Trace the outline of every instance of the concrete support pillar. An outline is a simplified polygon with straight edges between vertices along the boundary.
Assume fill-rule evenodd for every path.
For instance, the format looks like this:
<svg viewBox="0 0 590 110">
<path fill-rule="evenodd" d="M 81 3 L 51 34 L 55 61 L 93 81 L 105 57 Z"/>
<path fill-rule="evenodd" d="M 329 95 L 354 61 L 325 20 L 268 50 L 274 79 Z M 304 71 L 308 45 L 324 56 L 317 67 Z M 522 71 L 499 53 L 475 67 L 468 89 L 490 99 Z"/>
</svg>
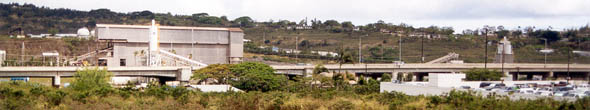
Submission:
<svg viewBox="0 0 590 110">
<path fill-rule="evenodd" d="M 52 79 L 53 79 L 52 83 L 53 81 L 53 86 L 59 88 L 61 83 L 60 79 L 61 81 L 61 76 L 59 75 L 55 75 L 55 77 L 54 75 Z"/>
<path fill-rule="evenodd" d="M 193 75 L 191 69 L 189 68 L 179 68 L 177 73 L 176 76 L 176 80 L 182 82 L 188 82 L 192 76 Z"/>
<path fill-rule="evenodd" d="M 528 80 L 532 80 L 533 76 L 533 75 L 529 73 L 530 74 L 526 74 L 526 79 Z"/>
<path fill-rule="evenodd" d="M 417 75 L 412 75 L 412 82 L 413 82 L 417 80 Z"/>
<path fill-rule="evenodd" d="M 505 75 L 504 80 L 505 81 L 513 81 L 513 79 L 512 75 L 510 75 L 508 71 L 505 71 L 503 74 Z"/>
<path fill-rule="evenodd" d="M 550 71 L 547 76 L 549 76 L 545 79 L 552 80 L 554 77 L 554 72 L 552 71 Z"/>
</svg>

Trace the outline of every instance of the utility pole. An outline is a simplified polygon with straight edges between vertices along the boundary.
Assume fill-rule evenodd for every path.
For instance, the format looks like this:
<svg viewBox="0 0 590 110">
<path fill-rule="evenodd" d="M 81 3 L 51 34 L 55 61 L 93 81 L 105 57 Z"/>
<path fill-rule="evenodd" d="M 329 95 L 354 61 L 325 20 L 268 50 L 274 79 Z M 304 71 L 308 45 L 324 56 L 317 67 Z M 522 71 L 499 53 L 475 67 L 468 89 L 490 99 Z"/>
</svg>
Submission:
<svg viewBox="0 0 590 110">
<path fill-rule="evenodd" d="M 424 34 L 421 38 L 421 63 L 424 63 L 425 58 L 424 55 Z"/>
<path fill-rule="evenodd" d="M 487 69 L 487 62 L 488 56 L 487 51 L 488 53 L 488 34 L 487 36 L 488 31 L 489 30 L 485 29 L 485 55 L 484 64 L 484 68 Z"/>
<path fill-rule="evenodd" d="M 504 69 L 505 55 L 505 45 L 506 44 L 502 43 L 502 53 L 501 58 L 502 56 L 502 62 L 501 60 L 502 64 L 502 74 L 504 74 Z"/>
<path fill-rule="evenodd" d="M 547 60 L 547 53 L 549 52 L 544 52 L 544 68 L 546 68 Z M 540 39 L 545 41 L 545 44 L 544 49 L 548 49 L 547 46 L 547 39 Z"/>
<path fill-rule="evenodd" d="M 401 63 L 402 59 L 402 36 L 399 36 L 399 60 Z"/>
<path fill-rule="evenodd" d="M 294 50 L 291 52 L 295 53 L 296 64 L 297 62 L 298 64 L 298 54 L 300 53 L 296 52 L 298 49 L 298 34 L 296 37 L 295 46 L 295 50 Z"/>
<path fill-rule="evenodd" d="M 568 84 L 570 79 L 571 79 L 570 74 L 570 63 L 571 55 L 572 51 L 568 49 L 568 57 L 567 72 L 567 80 Z"/>
<path fill-rule="evenodd" d="M 362 49 L 362 36 L 359 36 L 359 63 L 362 63 L 362 52 L 361 47 Z"/>
<path fill-rule="evenodd" d="M 265 36 L 266 30 L 266 26 L 263 31 L 263 44 L 266 44 Z"/>
<path fill-rule="evenodd" d="M 25 46 L 24 42 L 22 42 L 21 49 L 21 66 L 25 65 L 24 64 L 24 60 L 25 50 Z"/>
</svg>

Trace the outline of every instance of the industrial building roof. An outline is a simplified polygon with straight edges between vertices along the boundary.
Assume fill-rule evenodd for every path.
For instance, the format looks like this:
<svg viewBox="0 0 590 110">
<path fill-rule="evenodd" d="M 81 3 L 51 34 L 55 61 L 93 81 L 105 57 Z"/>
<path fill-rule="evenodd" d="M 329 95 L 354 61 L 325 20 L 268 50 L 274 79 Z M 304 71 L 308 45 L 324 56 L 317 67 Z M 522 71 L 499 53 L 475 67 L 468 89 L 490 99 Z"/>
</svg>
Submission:
<svg viewBox="0 0 590 110">
<path fill-rule="evenodd" d="M 235 42 L 243 42 L 242 38 L 243 34 L 242 30 L 238 28 L 230 28 L 208 27 L 196 27 L 174 26 L 158 26 L 159 30 L 158 29 L 159 43 L 186 43 L 209 44 L 230 44 L 230 38 L 236 38 Z M 99 40 L 112 40 L 126 42 L 130 42 L 147 43 L 149 40 L 149 35 L 151 26 L 145 25 L 131 25 L 109 24 L 97 24 L 96 31 L 95 33 Z"/>
<path fill-rule="evenodd" d="M 244 32 L 239 28 L 229 28 L 211 27 L 197 27 L 179 26 L 159 26 L 160 29 L 181 29 L 204 30 L 221 31 Z M 124 28 L 150 28 L 150 25 L 130 25 L 112 24 L 96 24 L 96 27 L 107 27 Z"/>
</svg>

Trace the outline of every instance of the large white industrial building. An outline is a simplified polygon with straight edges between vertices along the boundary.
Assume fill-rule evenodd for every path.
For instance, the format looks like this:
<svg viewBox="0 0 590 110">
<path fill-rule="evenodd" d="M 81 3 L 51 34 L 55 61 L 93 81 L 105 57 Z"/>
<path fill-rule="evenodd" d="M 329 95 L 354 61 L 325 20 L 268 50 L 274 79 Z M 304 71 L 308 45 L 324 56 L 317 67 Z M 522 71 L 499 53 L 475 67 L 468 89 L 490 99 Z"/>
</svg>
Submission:
<svg viewBox="0 0 590 110">
<path fill-rule="evenodd" d="M 203 27 L 162 26 L 157 26 L 157 34 L 158 48 L 163 57 L 161 64 L 163 66 L 195 66 L 190 63 L 195 62 L 207 64 L 224 64 L 241 62 L 243 57 L 243 31 L 238 28 L 225 28 Z M 144 25 L 129 25 L 107 24 L 96 24 L 96 35 L 98 39 L 108 42 L 107 54 L 98 59 L 99 65 L 114 66 L 147 66 L 149 51 L 150 33 L 154 26 Z"/>
</svg>

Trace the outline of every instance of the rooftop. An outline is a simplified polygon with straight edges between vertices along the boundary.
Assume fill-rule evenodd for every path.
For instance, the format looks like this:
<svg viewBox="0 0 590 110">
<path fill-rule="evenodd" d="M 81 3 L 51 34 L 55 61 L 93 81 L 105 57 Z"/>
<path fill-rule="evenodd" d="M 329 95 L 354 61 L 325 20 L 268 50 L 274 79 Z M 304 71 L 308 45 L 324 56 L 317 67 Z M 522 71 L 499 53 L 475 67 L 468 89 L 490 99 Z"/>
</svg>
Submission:
<svg viewBox="0 0 590 110">
<path fill-rule="evenodd" d="M 204 30 L 221 31 L 225 31 L 240 32 L 244 32 L 239 28 L 230 28 L 212 27 L 197 27 L 179 26 L 159 26 L 160 29 L 169 29 L 190 30 L 188 29 L 197 30 Z M 96 27 L 108 27 L 125 28 L 149 28 L 152 26 L 148 25 L 130 25 L 112 24 L 96 24 Z"/>
</svg>

